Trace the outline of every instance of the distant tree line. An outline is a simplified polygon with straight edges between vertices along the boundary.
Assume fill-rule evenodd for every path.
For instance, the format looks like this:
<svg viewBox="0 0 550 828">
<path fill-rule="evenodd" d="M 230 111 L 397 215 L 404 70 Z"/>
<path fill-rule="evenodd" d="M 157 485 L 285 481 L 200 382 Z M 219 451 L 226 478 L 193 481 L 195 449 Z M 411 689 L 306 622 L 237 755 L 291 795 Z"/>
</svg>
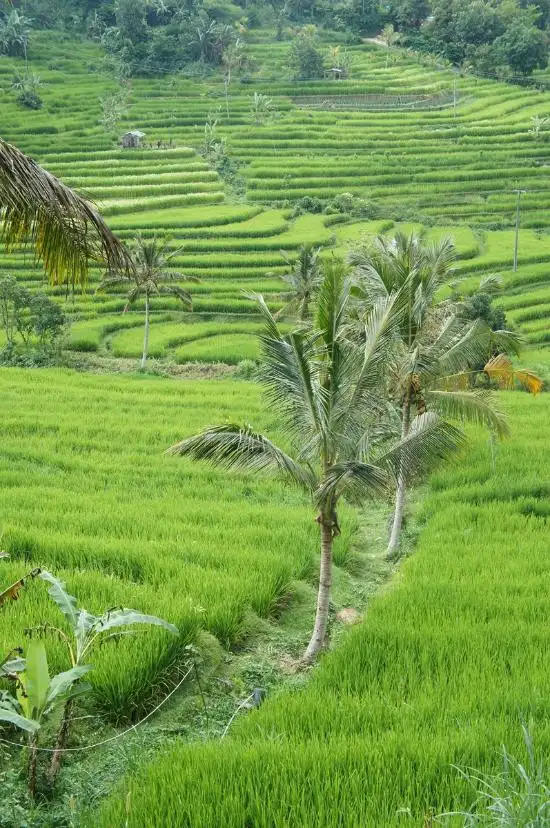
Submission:
<svg viewBox="0 0 550 828">
<path fill-rule="evenodd" d="M 346 30 L 353 39 L 378 33 L 387 25 L 393 25 L 403 44 L 438 55 L 454 64 L 466 65 L 481 73 L 496 74 L 504 78 L 531 74 L 535 69 L 547 67 L 550 23 L 550 0 L 381 0 L 200 0 L 15 0 L 0 12 L 0 53 L 23 56 L 26 52 L 29 28 L 67 27 L 81 31 L 101 41 L 109 54 L 129 73 L 159 73 L 176 70 L 194 63 L 215 67 L 224 65 L 224 57 L 238 48 L 239 36 L 244 29 L 259 26 L 271 26 L 279 39 L 295 36 L 296 27 L 311 24 Z M 321 65 L 311 52 L 308 61 Z"/>
</svg>

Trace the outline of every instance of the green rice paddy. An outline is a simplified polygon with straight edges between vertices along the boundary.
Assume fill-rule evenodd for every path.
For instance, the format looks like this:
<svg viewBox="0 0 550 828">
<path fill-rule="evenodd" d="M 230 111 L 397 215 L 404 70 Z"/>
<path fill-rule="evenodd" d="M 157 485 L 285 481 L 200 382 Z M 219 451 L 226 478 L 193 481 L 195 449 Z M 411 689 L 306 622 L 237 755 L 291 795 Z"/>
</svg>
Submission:
<svg viewBox="0 0 550 828">
<path fill-rule="evenodd" d="M 550 379 L 550 145 L 545 134 L 530 134 L 530 117 L 550 113 L 550 94 L 442 71 L 398 49 L 391 58 L 373 44 L 354 45 L 351 81 L 292 83 L 284 78 L 286 43 L 273 43 L 264 31 L 250 36 L 249 49 L 259 64 L 246 83 L 234 79 L 227 102 L 221 77 L 133 79 L 129 111 L 113 135 L 101 128 L 99 96 L 115 91 L 97 46 L 50 31 L 34 36 L 30 65 L 43 78 L 43 110 L 21 110 L 9 91 L 15 62 L 1 57 L 2 134 L 70 184 L 90 194 L 120 237 L 168 235 L 176 254 L 170 262 L 193 297 L 193 312 L 182 314 L 176 301 L 162 297 L 153 302 L 149 356 L 162 362 L 235 364 L 258 356 L 259 319 L 249 292 L 262 292 L 273 310 L 283 306 L 285 262 L 306 242 L 341 256 L 366 237 L 414 230 L 430 241 L 451 234 L 458 250 L 457 275 L 465 292 L 474 292 L 484 275 L 498 273 L 504 286 L 497 300 L 530 346 L 523 361 Z M 477 433 L 467 453 L 434 477 L 421 509 L 419 544 L 390 587 L 372 602 L 367 617 L 322 664 L 300 692 L 283 691 L 234 726 L 223 744 L 176 745 L 123 781 L 89 822 L 90 828 L 217 828 L 352 828 L 430 825 L 434 814 L 470 804 L 472 794 L 453 766 L 498 769 L 500 744 L 520 753 L 521 725 L 528 722 L 542 751 L 550 749 L 547 609 L 549 488 L 548 399 L 505 394 L 514 439 L 495 447 Z M 92 612 L 123 604 L 164 617 L 181 629 L 177 640 L 156 629 L 99 651 L 93 677 L 95 709 L 111 721 L 138 720 L 179 677 L 186 647 L 207 632 L 227 647 L 243 644 L 253 618 L 276 616 L 296 581 L 314 574 L 317 533 L 305 498 L 274 481 L 227 473 L 162 455 L 169 444 L 214 422 L 245 421 L 284 441 L 250 381 L 185 381 L 78 374 L 69 371 L 2 369 L 0 379 L 3 418 L 0 448 L 0 544 L 12 557 L 2 564 L 2 581 L 11 582 L 38 564 L 53 570 Z M 97 292 L 100 274 L 94 270 L 84 293 L 49 288 L 73 320 L 66 348 L 136 361 L 141 354 L 143 314 L 139 302 L 126 314 L 123 294 Z M 20 643 L 22 628 L 58 617 L 39 582 L 31 584 L 23 600 L 1 609 L 0 654 Z M 214 116 L 237 170 L 229 185 L 200 154 L 205 121 Z M 363 217 L 293 213 L 304 196 L 327 202 L 346 192 L 368 203 Z M 458 106 L 363 109 L 356 104 L 362 96 L 396 96 L 447 100 L 457 78 Z M 2 256 L 2 269 L 30 288 L 46 289 L 43 273 L 27 252 L 16 250 Z M 254 91 L 270 96 L 275 115 L 256 125 L 250 109 Z M 122 151 L 119 135 L 136 127 L 146 132 L 147 147 Z M 513 269 L 516 189 L 523 189 L 518 271 Z M 293 98 L 337 96 L 338 107 L 302 108 Z M 337 554 L 344 561 L 356 527 L 351 507 Z M 54 644 L 52 666 L 65 666 Z"/>
</svg>

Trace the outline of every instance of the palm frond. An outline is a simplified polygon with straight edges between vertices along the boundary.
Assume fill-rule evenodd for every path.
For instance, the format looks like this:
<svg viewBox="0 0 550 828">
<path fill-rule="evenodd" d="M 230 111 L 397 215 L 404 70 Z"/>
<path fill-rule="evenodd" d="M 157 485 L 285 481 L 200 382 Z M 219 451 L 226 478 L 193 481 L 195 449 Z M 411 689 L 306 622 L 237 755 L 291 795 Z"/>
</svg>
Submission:
<svg viewBox="0 0 550 828">
<path fill-rule="evenodd" d="M 262 358 L 258 372 L 258 379 L 266 390 L 269 402 L 285 419 L 292 436 L 307 444 L 323 433 L 326 425 L 323 407 L 323 395 L 320 386 L 318 372 L 316 338 L 304 333 L 297 332 L 284 338 L 261 337 L 262 349 Z"/>
<path fill-rule="evenodd" d="M 500 352 L 507 354 L 513 354 L 518 355 L 522 352 L 523 342 L 522 334 L 508 330 L 491 331 L 490 340 L 490 353 Z"/>
<path fill-rule="evenodd" d="M 91 202 L 80 196 L 16 148 L 0 139 L 0 218 L 2 225 L 2 237 L 7 249 L 29 242 L 34 247 L 38 260 L 42 262 L 53 284 L 86 282 L 90 260 L 105 263 L 110 270 L 127 271 L 131 266 L 125 248 L 109 229 Z"/>
<path fill-rule="evenodd" d="M 388 450 L 373 458 L 375 464 L 389 471 L 397 478 L 402 477 L 408 482 L 423 476 L 433 469 L 438 463 L 447 459 L 465 444 L 466 438 L 461 430 L 443 420 L 435 412 L 427 412 L 414 418 L 408 435 Z"/>
<path fill-rule="evenodd" d="M 319 505 L 329 500 L 336 501 L 340 496 L 344 495 L 355 501 L 360 501 L 366 498 L 379 496 L 388 491 L 389 484 L 391 479 L 387 471 L 375 465 L 357 462 L 342 462 L 329 468 L 321 485 L 315 493 L 315 501 Z"/>
<path fill-rule="evenodd" d="M 516 382 L 523 386 L 528 392 L 536 395 L 542 391 L 544 387 L 544 381 L 533 372 L 527 369 L 516 369 L 508 356 L 504 354 L 499 354 L 489 361 L 484 367 L 484 372 L 503 389 L 511 389 L 515 387 Z"/>
<path fill-rule="evenodd" d="M 160 295 L 172 295 L 179 299 L 185 306 L 188 310 L 192 310 L 193 303 L 191 294 L 187 291 L 176 285 L 172 285 L 168 286 L 159 286 L 156 292 Z"/>
<path fill-rule="evenodd" d="M 341 385 L 341 392 L 337 398 L 334 413 L 339 430 L 345 429 L 355 422 L 361 434 L 363 430 L 368 413 L 376 409 L 383 398 L 381 391 L 382 380 L 386 376 L 401 318 L 401 311 L 395 307 L 395 294 L 377 301 L 368 315 L 363 331 L 364 341 L 359 345 L 351 346 L 343 352 L 350 362 L 349 371 L 344 363 L 341 372 L 348 378 Z"/>
<path fill-rule="evenodd" d="M 490 392 L 483 390 L 435 390 L 431 389 L 424 394 L 425 401 L 429 408 L 433 409 L 443 417 L 484 426 L 495 432 L 498 436 L 503 437 L 509 434 L 509 429 L 505 415 L 494 405 L 494 397 Z"/>
<path fill-rule="evenodd" d="M 437 373 L 441 376 L 448 374 L 457 374 L 471 367 L 484 363 L 490 354 L 493 341 L 493 330 L 483 321 L 478 319 L 463 327 L 452 343 L 442 341 L 438 343 L 440 352 L 437 356 Z"/>
<path fill-rule="evenodd" d="M 502 277 L 497 274 L 488 274 L 480 279 L 479 292 L 493 295 L 498 293 L 502 289 L 503 283 Z"/>
<path fill-rule="evenodd" d="M 270 339 L 281 339 L 282 335 L 280 332 L 275 318 L 269 309 L 262 294 L 254 293 L 250 293 L 243 290 L 242 294 L 246 298 L 257 303 L 261 315 L 265 324 L 265 331 L 264 336 Z"/>
<path fill-rule="evenodd" d="M 344 322 L 350 293 L 350 284 L 347 278 L 347 268 L 342 260 L 334 258 L 326 262 L 323 269 L 323 279 L 319 289 L 317 305 L 317 322 L 318 328 L 327 348 L 331 351 L 338 338 Z"/>
<path fill-rule="evenodd" d="M 315 477 L 309 468 L 298 463 L 264 436 L 253 432 L 250 427 L 227 424 L 208 428 L 203 432 L 174 445 L 166 452 L 173 455 L 187 456 L 197 460 L 205 460 L 216 466 L 231 469 L 241 469 L 256 473 L 264 471 L 279 473 L 302 488 L 312 492 L 315 486 Z"/>
</svg>

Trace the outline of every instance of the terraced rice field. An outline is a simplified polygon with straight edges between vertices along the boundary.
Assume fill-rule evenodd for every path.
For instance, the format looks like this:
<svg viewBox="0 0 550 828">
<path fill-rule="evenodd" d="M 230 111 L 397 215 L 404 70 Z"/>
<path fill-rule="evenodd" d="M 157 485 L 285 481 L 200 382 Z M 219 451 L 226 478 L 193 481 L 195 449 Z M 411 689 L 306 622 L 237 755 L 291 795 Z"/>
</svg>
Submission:
<svg viewBox="0 0 550 828">
<path fill-rule="evenodd" d="M 257 356 L 258 319 L 249 292 L 262 292 L 273 309 L 282 307 L 284 259 L 306 242 L 341 256 L 364 237 L 413 230 L 432 240 L 452 234 L 459 254 L 457 275 L 466 291 L 475 291 L 483 274 L 500 273 L 505 287 L 498 301 L 532 347 L 525 360 L 545 373 L 550 363 L 550 141 L 530 133 L 531 117 L 550 113 L 550 94 L 447 73 L 397 50 L 390 56 L 370 43 L 354 47 L 351 81 L 293 83 L 285 75 L 287 44 L 272 44 L 262 32 L 249 36 L 249 51 L 259 62 L 248 78 L 235 78 L 226 101 L 221 77 L 134 79 L 129 110 L 113 135 L 100 126 L 100 96 L 114 91 L 97 47 L 53 33 L 36 35 L 29 57 L 44 83 L 42 111 L 19 110 L 9 89 L 16 62 L 0 58 L 4 138 L 15 142 L 59 176 L 97 200 L 114 230 L 124 239 L 169 234 L 176 254 L 171 263 L 193 296 L 193 313 L 182 313 L 169 298 L 154 302 L 149 354 L 160 361 L 237 363 Z M 547 613 L 548 401 L 507 395 L 515 439 L 496 449 L 479 436 L 467 458 L 435 477 L 425 507 L 418 551 L 392 590 L 376 599 L 365 624 L 349 636 L 343 648 L 326 659 L 305 692 L 276 697 L 234 729 L 225 744 L 177 748 L 121 787 L 90 824 L 206 828 L 429 824 L 433 813 L 468 804 L 470 794 L 451 765 L 494 767 L 501 742 L 516 751 L 522 722 L 531 719 L 538 744 L 550 748 Z M 3 370 L 0 374 L 3 420 L 0 454 L 0 533 L 12 560 L 1 564 L 7 582 L 38 563 L 53 569 L 92 612 L 123 604 L 165 617 L 180 627 L 180 639 L 155 631 L 97 652 L 93 704 L 116 722 L 138 718 L 179 675 L 183 647 L 208 633 L 227 646 L 241 642 L 252 617 L 275 614 L 294 580 L 312 575 L 318 533 L 304 498 L 272 481 L 225 473 L 162 455 L 170 443 L 213 422 L 247 420 L 284 442 L 253 384 L 232 381 L 169 383 L 144 378 L 96 377 L 68 372 Z M 73 320 L 67 348 L 135 360 L 142 352 L 142 308 L 123 314 L 124 295 L 97 292 L 100 274 L 93 271 L 86 293 L 53 290 Z M 22 627 L 57 618 L 40 583 L 33 583 L 21 602 L 2 608 L 0 653 L 20 643 Z M 207 117 L 214 116 L 238 172 L 228 185 L 199 153 Z M 320 213 L 293 216 L 293 208 L 304 195 L 327 202 L 345 192 L 366 199 L 370 209 L 362 219 Z M 2 257 L 2 268 L 30 287 L 45 287 L 44 276 L 28 255 L 18 249 Z M 121 133 L 139 127 L 153 146 L 124 151 L 116 144 Z M 275 114 L 258 124 L 250 111 L 254 91 L 271 97 Z M 512 269 L 517 188 L 523 189 L 519 270 Z M 355 527 L 350 509 L 335 554 L 345 562 Z M 366 95 L 387 102 L 405 95 L 407 107 L 367 108 L 356 105 Z M 303 108 L 296 97 L 328 98 L 338 95 L 338 106 Z M 54 646 L 54 668 L 62 663 Z"/>
<path fill-rule="evenodd" d="M 282 305 L 280 276 L 286 266 L 280 250 L 292 258 L 301 244 L 310 243 L 343 253 L 362 233 L 393 232 L 397 221 L 435 238 L 446 232 L 455 236 L 462 258 L 460 273 L 473 291 L 483 273 L 500 272 L 506 284 L 502 304 L 529 342 L 543 349 L 549 340 L 550 288 L 547 266 L 550 261 L 550 133 L 530 134 L 531 116 L 550 113 L 550 93 L 456 75 L 395 49 L 388 63 L 385 51 L 371 44 L 348 47 L 354 62 L 350 81 L 289 82 L 285 66 L 288 43 L 269 43 L 266 32 L 249 35 L 249 53 L 259 68 L 233 82 L 226 101 L 221 77 L 144 79 L 133 80 L 129 109 L 113 135 L 100 126 L 100 98 L 117 88 L 101 68 L 101 53 L 90 43 L 76 44 L 55 33 L 36 34 L 31 53 L 31 65 L 43 80 L 44 109 L 34 112 L 19 109 L 9 91 L 3 104 L 2 133 L 71 184 L 96 198 L 116 232 L 123 238 L 169 234 L 178 253 L 171 265 L 185 276 L 201 281 L 185 283 L 195 299 L 193 315 L 183 317 L 173 299 L 154 302 L 156 353 L 160 359 L 238 361 L 253 354 L 254 304 L 242 293 L 261 291 L 274 309 Z M 66 305 L 75 322 L 69 347 L 139 357 L 140 338 L 130 315 L 122 316 L 123 295 L 95 293 L 99 274 L 94 273 L 86 295 L 71 297 Z M 332 216 L 310 213 L 292 220 L 291 209 L 305 195 L 327 202 L 345 191 L 368 200 L 376 221 L 335 224 Z M 199 153 L 208 116 L 216 117 L 230 155 L 239 166 L 235 187 L 229 187 Z M 381 111 L 359 110 L 352 104 L 363 95 L 386 101 L 402 96 L 409 101 L 453 94 L 456 82 L 457 105 L 434 109 L 405 107 Z M 3 267 L 29 286 L 42 284 L 43 276 L 28 257 L 17 251 L 3 258 Z M 220 326 L 218 339 L 187 341 L 188 325 L 171 340 L 174 325 L 195 320 Z M 516 188 L 523 188 L 519 270 L 512 273 Z M 254 91 L 270 96 L 275 114 L 257 124 L 250 108 Z M 146 148 L 124 151 L 116 145 L 120 134 L 134 127 L 146 132 Z M 16 62 L 0 58 L 0 85 L 7 93 Z M 301 95 L 329 101 L 326 109 L 303 109 L 294 102 Z M 222 330 L 222 324 L 234 325 L 236 313 L 247 330 Z M 340 103 L 348 96 L 350 109 L 330 109 L 331 96 Z"/>
<path fill-rule="evenodd" d="M 172 828 L 183 825 L 217 828 L 308 826 L 312 828 L 350 826 L 427 826 L 437 814 L 469 807 L 477 794 L 460 776 L 455 766 L 481 768 L 498 773 L 502 768 L 501 745 L 523 760 L 521 725 L 528 723 L 540 755 L 547 756 L 550 748 L 550 680 L 547 667 L 550 651 L 547 626 L 548 530 L 550 491 L 546 472 L 550 458 L 547 435 L 550 406 L 547 395 L 535 400 L 516 393 L 505 397 L 515 436 L 493 455 L 487 437 L 477 437 L 468 455 L 435 476 L 423 509 L 423 523 L 415 556 L 406 562 L 394 587 L 371 603 L 366 620 L 347 637 L 343 646 L 325 659 L 305 689 L 283 691 L 237 723 L 225 743 L 174 746 L 123 783 L 99 815 L 95 811 L 89 827 L 106 828 L 126 822 L 129 827 Z M 465 826 L 461 817 L 440 824 Z"/>
<path fill-rule="evenodd" d="M 270 480 L 256 481 L 164 456 L 163 452 L 174 442 L 214 421 L 253 421 L 282 440 L 261 404 L 259 390 L 254 384 L 229 381 L 172 383 L 160 380 L 96 377 L 66 371 L 0 370 L 0 393 L 4 410 L 0 451 L 0 503 L 2 548 L 11 554 L 11 562 L 2 562 L 1 583 L 10 584 L 38 564 L 57 573 L 92 613 L 123 604 L 163 617 L 178 625 L 181 635 L 178 640 L 162 631 L 124 638 L 116 647 L 102 649 L 95 655 L 94 696 L 101 711 L 115 720 L 137 716 L 155 696 L 167 673 L 172 678 L 185 646 L 194 641 L 199 630 L 206 630 L 227 646 L 237 643 L 246 632 L 249 613 L 269 617 L 289 591 L 292 580 L 314 572 L 317 535 L 307 498 Z M 60 621 L 42 583 L 34 583 L 21 601 L 2 607 L 0 652 L 4 653 L 21 644 L 22 630 L 38 623 Z M 349 520 L 339 549 L 344 558 L 354 520 Z M 62 649 L 53 650 L 60 667 Z"/>
</svg>

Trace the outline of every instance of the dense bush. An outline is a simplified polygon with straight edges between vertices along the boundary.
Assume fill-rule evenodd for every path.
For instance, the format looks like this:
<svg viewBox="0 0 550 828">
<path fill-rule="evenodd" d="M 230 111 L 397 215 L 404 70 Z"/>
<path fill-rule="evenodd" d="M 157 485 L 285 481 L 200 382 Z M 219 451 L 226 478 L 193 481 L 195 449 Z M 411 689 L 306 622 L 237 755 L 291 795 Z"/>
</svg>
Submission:
<svg viewBox="0 0 550 828">
<path fill-rule="evenodd" d="M 548 63 L 548 46 L 547 37 L 536 25 L 538 17 L 533 7 L 521 8 L 518 3 L 492 3 L 486 0 L 432 0 L 432 16 L 421 29 L 422 40 L 416 40 L 416 44 L 442 55 L 454 63 L 466 62 L 482 72 L 502 74 L 504 69 L 513 74 L 529 75 L 537 68 L 545 68 Z M 402 21 L 404 31 L 409 31 L 414 27 Z"/>
<path fill-rule="evenodd" d="M 0 280 L 0 328 L 4 335 L 6 343 L 4 350 L 0 354 L 0 362 L 19 365 L 22 359 L 25 365 L 29 357 L 32 365 L 37 361 L 42 364 L 44 355 L 49 359 L 55 351 L 66 324 L 66 319 L 61 307 L 42 292 L 30 292 L 19 284 L 13 276 L 7 276 Z"/>
<path fill-rule="evenodd" d="M 314 26 L 306 26 L 292 42 L 289 53 L 289 64 L 294 80 L 309 80 L 323 77 L 325 71 L 323 55 L 319 48 L 316 30 Z"/>
</svg>

